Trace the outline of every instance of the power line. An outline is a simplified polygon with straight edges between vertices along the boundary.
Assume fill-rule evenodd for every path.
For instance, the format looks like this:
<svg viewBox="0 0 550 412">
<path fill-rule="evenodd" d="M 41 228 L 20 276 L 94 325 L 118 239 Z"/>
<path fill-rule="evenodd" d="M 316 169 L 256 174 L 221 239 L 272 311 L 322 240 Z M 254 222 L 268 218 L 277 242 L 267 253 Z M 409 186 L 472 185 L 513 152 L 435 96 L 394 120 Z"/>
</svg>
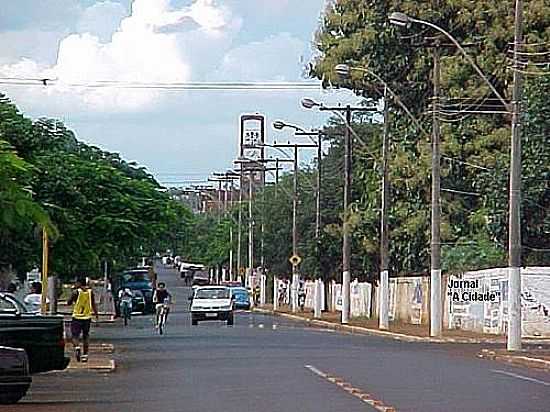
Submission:
<svg viewBox="0 0 550 412">
<path fill-rule="evenodd" d="M 140 82 L 113 80 L 100 80 L 85 82 L 63 82 L 58 79 L 25 78 L 9 77 L 0 77 L 0 84 L 18 86 L 49 87 L 53 86 L 75 88 L 105 89 L 108 88 L 118 89 L 153 90 L 171 90 L 175 91 L 186 90 L 304 90 L 319 89 L 321 83 L 317 82 L 302 82 L 298 81 L 294 82 L 286 81 L 272 82 L 268 81 L 250 82 L 245 81 L 241 82 Z"/>
</svg>

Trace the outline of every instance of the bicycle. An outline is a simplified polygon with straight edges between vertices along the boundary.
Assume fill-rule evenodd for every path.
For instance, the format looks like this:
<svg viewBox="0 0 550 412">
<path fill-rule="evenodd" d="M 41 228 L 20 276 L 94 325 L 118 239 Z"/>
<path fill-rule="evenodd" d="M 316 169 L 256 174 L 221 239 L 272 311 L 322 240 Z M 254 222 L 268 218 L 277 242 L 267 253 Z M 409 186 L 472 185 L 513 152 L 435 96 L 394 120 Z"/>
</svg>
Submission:
<svg viewBox="0 0 550 412">
<path fill-rule="evenodd" d="M 166 329 L 166 324 L 169 308 L 168 304 L 167 303 L 163 303 L 158 305 L 157 306 L 157 315 L 156 330 L 157 328 L 159 334 L 162 335 L 165 333 Z"/>
<path fill-rule="evenodd" d="M 122 300 L 120 304 L 120 311 L 123 318 L 123 322 L 124 326 L 128 326 L 128 322 L 131 317 L 132 306 L 131 301 L 126 300 Z"/>
</svg>

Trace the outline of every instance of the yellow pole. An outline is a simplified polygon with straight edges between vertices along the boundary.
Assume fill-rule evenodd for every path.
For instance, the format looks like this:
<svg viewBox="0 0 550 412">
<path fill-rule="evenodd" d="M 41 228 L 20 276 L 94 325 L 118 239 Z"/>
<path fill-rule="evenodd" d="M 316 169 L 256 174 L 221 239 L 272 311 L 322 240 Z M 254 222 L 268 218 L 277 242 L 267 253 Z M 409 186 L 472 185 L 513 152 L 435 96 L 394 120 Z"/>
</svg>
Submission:
<svg viewBox="0 0 550 412">
<path fill-rule="evenodd" d="M 48 239 L 47 232 L 45 228 L 43 228 L 42 246 L 43 250 L 42 259 L 42 268 L 41 281 L 42 285 L 41 302 L 41 312 L 44 316 L 47 312 L 47 305 L 46 300 L 48 285 L 47 286 L 48 280 Z"/>
</svg>

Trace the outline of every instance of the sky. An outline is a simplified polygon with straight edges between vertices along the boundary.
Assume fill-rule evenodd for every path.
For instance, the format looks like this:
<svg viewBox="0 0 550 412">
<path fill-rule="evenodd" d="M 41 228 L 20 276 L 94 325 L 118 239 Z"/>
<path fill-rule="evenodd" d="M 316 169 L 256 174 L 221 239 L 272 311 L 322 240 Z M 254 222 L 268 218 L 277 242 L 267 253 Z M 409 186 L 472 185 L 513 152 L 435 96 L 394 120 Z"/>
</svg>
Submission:
<svg viewBox="0 0 550 412">
<path fill-rule="evenodd" d="M 94 84 L 104 81 L 143 83 L 294 81 L 312 81 L 303 77 L 304 67 L 315 54 L 313 38 L 325 6 L 325 0 L 28 0 L 3 1 L 0 10 L 0 78 L 39 78 L 57 79 L 55 83 L 47 86 L 0 86 L 25 114 L 34 118 L 45 116 L 60 119 L 82 140 L 110 151 L 119 152 L 125 159 L 144 165 L 160 182 L 169 186 L 205 179 L 211 172 L 222 172 L 232 167 L 238 151 L 239 116 L 244 113 L 263 113 L 268 120 L 267 141 L 299 141 L 290 134 L 275 131 L 270 124 L 279 119 L 308 128 L 320 127 L 327 121 L 328 114 L 300 108 L 301 97 L 309 97 L 331 104 L 356 102 L 356 98 L 347 91 L 300 90 L 286 91 L 215 91 L 209 90 L 163 91 L 146 89 L 96 88 L 73 87 L 68 84 Z M 301 157 L 303 164 L 312 158 L 313 153 L 304 153 Z"/>
</svg>

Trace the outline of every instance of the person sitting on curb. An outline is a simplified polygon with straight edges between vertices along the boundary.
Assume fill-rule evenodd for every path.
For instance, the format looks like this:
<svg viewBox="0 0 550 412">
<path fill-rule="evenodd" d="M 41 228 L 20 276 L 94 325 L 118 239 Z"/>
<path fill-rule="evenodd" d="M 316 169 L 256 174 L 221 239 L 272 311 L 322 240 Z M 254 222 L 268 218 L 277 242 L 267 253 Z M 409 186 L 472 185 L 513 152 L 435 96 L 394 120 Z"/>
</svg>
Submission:
<svg viewBox="0 0 550 412">
<path fill-rule="evenodd" d="M 74 305 L 71 323 L 71 333 L 72 341 L 75 352 L 75 357 L 78 362 L 88 362 L 89 336 L 92 316 L 94 315 L 98 321 L 98 312 L 93 291 L 87 285 L 86 278 L 80 278 L 75 283 L 74 291 L 66 303 L 69 305 Z M 80 347 L 80 337 L 81 333 L 83 342 L 83 354 Z"/>
</svg>

